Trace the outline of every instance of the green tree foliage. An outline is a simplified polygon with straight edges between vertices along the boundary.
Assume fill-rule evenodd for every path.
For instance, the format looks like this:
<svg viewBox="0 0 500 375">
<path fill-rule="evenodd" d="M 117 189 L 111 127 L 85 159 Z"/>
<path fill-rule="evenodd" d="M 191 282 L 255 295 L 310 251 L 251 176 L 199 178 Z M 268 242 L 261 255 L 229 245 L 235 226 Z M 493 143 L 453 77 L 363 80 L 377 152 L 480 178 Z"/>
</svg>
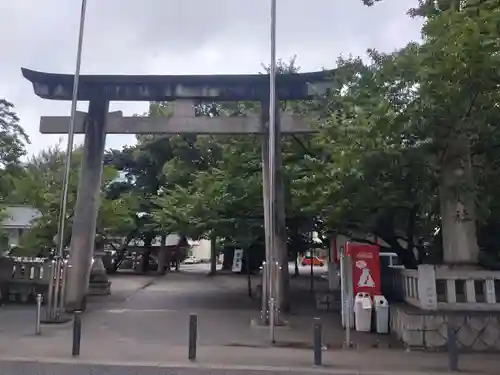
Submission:
<svg viewBox="0 0 500 375">
<path fill-rule="evenodd" d="M 445 195 L 464 201 L 478 227 L 478 242 L 485 253 L 496 254 L 500 244 L 496 234 L 500 225 L 499 173 L 500 139 L 496 126 L 500 118 L 498 84 L 500 38 L 498 25 L 499 3 L 493 0 L 458 2 L 444 1 L 419 1 L 409 15 L 425 17 L 421 43 L 411 43 L 399 50 L 385 54 L 370 49 L 368 62 L 355 58 L 339 59 L 334 88 L 326 95 L 305 103 L 280 103 L 280 110 L 300 114 L 319 130 L 315 135 L 284 136 L 282 142 L 288 238 L 293 251 L 307 247 L 306 234 L 312 227 L 324 238 L 336 233 L 367 241 L 365 234 L 374 234 L 384 241 L 383 245 L 398 253 L 406 266 L 412 267 L 432 255 L 438 259 L 442 241 L 435 231 L 442 226 L 441 205 Z M 99 227 L 127 237 L 144 239 L 147 247 L 156 235 L 176 232 L 192 237 L 216 236 L 247 247 L 263 243 L 263 212 L 261 170 L 261 139 L 255 136 L 142 135 L 137 137 L 137 144 L 106 153 L 106 164 L 110 169 Z M 61 166 L 58 157 L 47 155 L 43 162 L 30 161 L 25 170 L 27 184 L 12 189 L 41 210 L 47 218 L 58 209 L 59 200 L 57 182 L 61 180 Z M 218 117 L 260 115 L 259 103 L 199 103 L 195 111 L 198 116 Z M 461 174 L 451 186 L 443 184 L 445 174 L 449 172 L 449 155 L 458 154 Z M 146 116 L 167 118 L 172 115 L 172 105 L 168 103 L 152 103 Z M 279 63 L 278 73 L 297 72 L 298 68 L 293 60 Z M 123 172 L 124 180 L 115 181 L 117 170 Z M 45 180 L 47 187 L 35 192 L 33 186 L 39 186 Z M 365 5 L 375 5 L 376 1 L 365 0 Z"/>
<path fill-rule="evenodd" d="M 176 138 L 181 141 L 179 149 L 171 160 L 165 164 L 164 171 L 167 182 L 156 201 L 155 220 L 172 231 L 179 231 L 194 237 L 214 235 L 224 238 L 229 243 L 247 247 L 257 243 L 263 244 L 264 232 L 263 228 L 262 167 L 261 137 L 252 136 L 213 136 L 202 135 Z M 293 197 L 304 195 L 295 189 L 295 176 L 306 173 L 302 169 L 304 154 L 307 150 L 304 145 L 311 137 L 283 137 L 283 154 L 285 190 L 290 242 L 293 236 L 298 243 L 300 221 L 310 221 L 313 215 L 306 206 L 299 207 L 293 204 L 298 201 Z M 218 117 L 260 115 L 260 103 L 201 103 L 197 108 L 197 114 L 201 116 Z M 277 68 L 278 74 L 298 72 L 298 68 L 293 57 L 289 62 L 279 61 Z M 281 110 L 296 112 L 299 108 L 296 103 L 281 103 Z"/>
<path fill-rule="evenodd" d="M 20 171 L 20 158 L 26 155 L 26 144 L 29 144 L 29 137 L 19 123 L 19 118 L 14 110 L 14 105 L 5 99 L 0 98 L 0 202 L 4 201 L 9 192 L 12 190 L 12 180 Z"/>
<path fill-rule="evenodd" d="M 473 189 L 480 203 L 479 208 L 479 225 L 483 227 L 492 207 L 489 201 L 497 199 L 482 187 L 495 184 L 482 184 L 477 188 L 477 179 L 483 180 L 496 174 L 493 166 L 497 161 L 495 124 L 498 120 L 498 104 L 499 38 L 497 24 L 498 11 L 493 1 L 485 1 L 457 12 L 452 6 L 429 16 L 423 28 L 423 43 L 413 43 L 394 53 L 386 54 L 370 51 L 370 62 L 366 64 L 357 59 L 340 60 L 336 79 L 340 85 L 320 105 L 322 112 L 317 121 L 322 130 L 315 141 L 324 146 L 323 157 L 313 160 L 314 176 L 306 186 L 326 223 L 331 230 L 347 230 L 360 233 L 373 232 L 386 241 L 392 249 L 402 254 L 406 264 L 411 266 L 416 262 L 404 248 L 424 243 L 432 241 L 435 228 L 440 225 L 439 186 L 446 166 L 443 159 L 460 145 L 460 159 L 466 162 L 468 153 L 472 149 L 474 178 L 465 178 L 451 188 L 458 199 L 466 200 Z"/>
<path fill-rule="evenodd" d="M 4 167 L 18 163 L 20 158 L 26 154 L 25 144 L 29 142 L 29 138 L 19 123 L 19 118 L 14 111 L 14 105 L 6 100 L 4 99 L 0 99 L 0 165 Z"/>
<path fill-rule="evenodd" d="M 20 160 L 26 153 L 26 144 L 29 144 L 29 138 L 24 130 L 19 123 L 20 120 L 14 109 L 14 105 L 4 98 L 0 98 L 0 221 L 4 220 L 4 211 L 5 204 L 8 204 L 8 195 L 14 188 L 13 182 L 18 175 L 22 172 L 22 168 L 20 164 Z M 0 231 L 0 235 L 2 243 L 6 243 L 5 234 Z"/>
<path fill-rule="evenodd" d="M 9 196 L 9 201 L 19 204 L 25 204 L 36 208 L 41 212 L 42 216 L 33 222 L 33 227 L 22 236 L 20 250 L 24 254 L 39 253 L 45 255 L 49 254 L 55 247 L 55 239 L 57 232 L 64 170 L 66 155 L 58 145 L 42 151 L 27 162 L 22 173 L 13 182 L 14 188 Z M 125 193 L 118 196 L 109 197 L 109 186 L 118 176 L 118 171 L 110 167 L 105 167 L 103 171 L 103 182 L 104 186 L 101 207 L 98 218 L 97 231 L 101 238 L 123 236 L 133 225 L 130 212 L 134 210 L 135 201 L 132 195 Z M 67 216 L 64 244 L 68 247 L 71 236 L 71 228 L 76 200 L 79 168 L 81 162 L 82 150 L 78 147 L 73 153 L 68 191 Z"/>
</svg>

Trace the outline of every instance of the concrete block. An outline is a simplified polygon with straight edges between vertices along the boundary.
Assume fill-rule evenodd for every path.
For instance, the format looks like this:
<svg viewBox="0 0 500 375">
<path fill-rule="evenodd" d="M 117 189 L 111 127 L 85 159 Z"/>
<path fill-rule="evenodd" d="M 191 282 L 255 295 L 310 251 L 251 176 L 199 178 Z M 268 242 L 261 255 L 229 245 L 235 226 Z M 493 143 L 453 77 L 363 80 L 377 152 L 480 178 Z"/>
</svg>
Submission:
<svg viewBox="0 0 500 375">
<path fill-rule="evenodd" d="M 411 314 L 405 314 L 404 319 L 403 329 L 408 330 L 420 330 L 420 331 L 424 329 L 424 320 L 425 316 L 423 315 Z"/>
<path fill-rule="evenodd" d="M 402 341 L 407 345 L 411 347 L 423 347 L 424 345 L 424 340 L 423 331 L 419 331 L 403 330 L 402 335 Z"/>
<path fill-rule="evenodd" d="M 466 324 L 465 324 L 460 327 L 460 328 L 457 333 L 457 339 L 459 346 L 465 348 L 472 349 L 474 342 L 477 340 L 479 333 Z"/>
<path fill-rule="evenodd" d="M 493 318 L 492 320 L 491 318 L 489 326 L 482 332 L 481 339 L 490 350 L 500 350 L 500 327 L 497 322 L 496 324 Z"/>
<path fill-rule="evenodd" d="M 427 331 L 435 331 L 439 330 L 439 328 L 445 324 L 445 320 L 443 316 L 441 315 L 426 315 L 428 316 L 424 316 L 424 325 L 423 329 Z"/>
<path fill-rule="evenodd" d="M 436 331 L 426 331 L 424 335 L 425 343 L 425 347 L 435 349 L 443 347 L 447 344 L 447 340 L 445 336 L 443 336 L 441 332 L 438 330 L 434 330 Z"/>
<path fill-rule="evenodd" d="M 489 322 L 489 317 L 486 315 L 480 315 L 476 316 L 467 316 L 465 319 L 465 324 L 469 326 L 473 331 L 479 332 L 483 330 L 488 326 Z"/>
</svg>

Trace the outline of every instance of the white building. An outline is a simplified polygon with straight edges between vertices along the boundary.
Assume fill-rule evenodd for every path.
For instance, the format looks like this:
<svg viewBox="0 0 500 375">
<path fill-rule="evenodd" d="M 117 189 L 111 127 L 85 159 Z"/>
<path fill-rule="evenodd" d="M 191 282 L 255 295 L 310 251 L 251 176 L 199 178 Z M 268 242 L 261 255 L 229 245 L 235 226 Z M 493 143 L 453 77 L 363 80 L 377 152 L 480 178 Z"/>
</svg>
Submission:
<svg viewBox="0 0 500 375">
<path fill-rule="evenodd" d="M 189 240 L 190 248 L 188 251 L 188 256 L 192 256 L 204 262 L 210 261 L 211 255 L 211 241 L 206 239 L 202 239 L 198 241 Z"/>
<path fill-rule="evenodd" d="M 3 220 L 0 224 L 1 238 L 1 243 L 2 251 L 5 251 L 19 244 L 19 240 L 24 231 L 30 228 L 33 220 L 41 216 L 40 211 L 29 206 L 21 205 L 12 205 L 6 207 L 4 212 L 3 210 L 0 215 L 5 216 Z"/>
</svg>

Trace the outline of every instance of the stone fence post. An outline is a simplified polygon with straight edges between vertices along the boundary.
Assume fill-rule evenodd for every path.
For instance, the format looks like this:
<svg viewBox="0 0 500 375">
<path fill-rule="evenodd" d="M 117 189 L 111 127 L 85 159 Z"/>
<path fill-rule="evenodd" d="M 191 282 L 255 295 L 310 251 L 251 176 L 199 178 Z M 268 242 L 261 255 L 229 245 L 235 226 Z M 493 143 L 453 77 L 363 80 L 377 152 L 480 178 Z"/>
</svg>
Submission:
<svg viewBox="0 0 500 375">
<path fill-rule="evenodd" d="M 428 265 L 424 264 L 418 266 L 418 298 L 421 308 L 425 310 L 437 310 L 437 301 L 436 278 L 435 265 Z"/>
</svg>

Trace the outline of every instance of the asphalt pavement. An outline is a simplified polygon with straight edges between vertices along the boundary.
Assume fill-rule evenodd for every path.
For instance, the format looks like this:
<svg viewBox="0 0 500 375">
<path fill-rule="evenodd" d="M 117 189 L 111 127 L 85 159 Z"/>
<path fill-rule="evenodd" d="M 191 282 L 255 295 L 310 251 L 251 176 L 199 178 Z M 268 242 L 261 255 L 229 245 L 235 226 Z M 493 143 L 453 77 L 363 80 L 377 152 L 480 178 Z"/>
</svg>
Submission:
<svg viewBox="0 0 500 375">
<path fill-rule="evenodd" d="M 352 332 L 359 349 L 351 351 L 340 350 L 344 339 L 338 312 L 316 311 L 308 277 L 292 278 L 293 313 L 287 316 L 288 324 L 275 330 L 276 346 L 270 346 L 269 327 L 259 327 L 252 323 L 259 317 L 260 301 L 247 296 L 247 276 L 231 274 L 208 276 L 209 264 L 181 265 L 181 272 L 173 272 L 163 276 L 117 275 L 112 277 L 112 296 L 93 301 L 91 310 L 83 316 L 81 355 L 77 360 L 71 358 L 71 323 L 60 325 L 43 325 L 41 337 L 34 334 L 34 308 L 8 307 L 0 310 L 0 375 L 47 374 L 103 375 L 124 374 L 249 374 L 257 371 L 276 374 L 295 373 L 305 374 L 323 372 L 342 374 L 391 374 L 409 374 L 409 368 L 420 374 L 438 373 L 446 367 L 446 356 L 442 354 L 418 353 L 405 353 L 403 349 L 378 350 L 373 348 L 373 342 L 390 340 L 386 337 Z M 321 317 L 323 324 L 324 343 L 327 349 L 323 354 L 325 367 L 312 368 L 312 327 L 314 317 Z M 188 320 L 191 312 L 198 315 L 198 366 L 187 361 Z M 463 360 L 465 371 L 480 368 L 494 368 L 491 357 L 481 358 L 474 356 Z M 314 285 L 315 290 L 326 288 L 326 282 L 316 278 Z M 259 282 L 259 275 L 251 278 L 252 286 Z M 316 275 L 326 271 L 317 266 Z M 488 363 L 487 367 L 477 364 Z"/>
<path fill-rule="evenodd" d="M 163 375 L 167 374 L 178 375 L 256 375 L 260 374 L 279 375 L 289 375 L 293 374 L 308 375 L 317 375 L 321 374 L 338 375 L 444 375 L 445 373 L 439 372 L 379 371 L 369 371 L 346 370 L 331 368 L 320 368 L 277 367 L 255 366 L 251 368 L 240 366 L 200 366 L 195 364 L 179 366 L 171 365 L 144 365 L 124 364 L 120 365 L 106 364 L 78 363 L 79 362 L 67 363 L 57 363 L 29 361 L 0 361 L 0 374 L 17 375 Z"/>
</svg>

